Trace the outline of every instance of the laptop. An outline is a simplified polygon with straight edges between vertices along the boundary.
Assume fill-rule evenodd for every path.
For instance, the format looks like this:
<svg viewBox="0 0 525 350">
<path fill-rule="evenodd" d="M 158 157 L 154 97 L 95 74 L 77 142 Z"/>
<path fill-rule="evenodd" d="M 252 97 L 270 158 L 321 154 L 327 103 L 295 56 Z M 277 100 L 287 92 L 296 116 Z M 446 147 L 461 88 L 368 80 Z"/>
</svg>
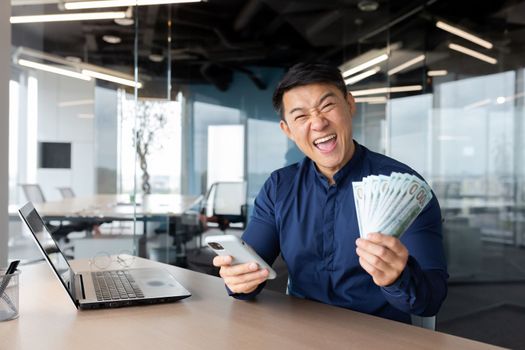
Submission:
<svg viewBox="0 0 525 350">
<path fill-rule="evenodd" d="M 90 271 L 73 271 L 59 246 L 46 227 L 41 217 L 30 201 L 19 210 L 20 215 L 29 228 L 40 250 L 78 309 L 86 309 L 107 308 L 170 302 L 192 296 L 169 272 L 161 268 L 134 268 L 118 270 L 104 270 L 94 269 Z"/>
</svg>

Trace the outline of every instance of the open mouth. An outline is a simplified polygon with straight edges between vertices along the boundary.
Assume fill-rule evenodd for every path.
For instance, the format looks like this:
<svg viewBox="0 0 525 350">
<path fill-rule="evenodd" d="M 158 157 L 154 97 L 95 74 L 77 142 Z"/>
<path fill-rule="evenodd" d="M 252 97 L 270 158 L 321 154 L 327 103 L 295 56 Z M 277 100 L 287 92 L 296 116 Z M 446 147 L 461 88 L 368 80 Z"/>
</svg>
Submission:
<svg viewBox="0 0 525 350">
<path fill-rule="evenodd" d="M 316 148 L 323 152 L 328 152 L 332 151 L 335 147 L 337 138 L 336 134 L 332 134 L 321 138 L 316 139 L 313 143 Z"/>
</svg>

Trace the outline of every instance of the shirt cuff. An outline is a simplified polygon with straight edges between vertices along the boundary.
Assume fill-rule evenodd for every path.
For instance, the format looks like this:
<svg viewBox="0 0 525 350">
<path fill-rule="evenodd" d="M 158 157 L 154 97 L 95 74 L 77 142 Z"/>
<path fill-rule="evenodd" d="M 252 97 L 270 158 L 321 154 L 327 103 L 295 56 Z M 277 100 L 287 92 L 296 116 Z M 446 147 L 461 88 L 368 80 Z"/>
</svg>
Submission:
<svg viewBox="0 0 525 350">
<path fill-rule="evenodd" d="M 233 292 L 225 285 L 228 295 L 236 299 L 243 300 L 252 300 L 261 292 L 264 287 L 266 283 L 267 282 L 262 282 L 256 289 L 250 293 L 235 293 Z"/>
<path fill-rule="evenodd" d="M 403 271 L 396 281 L 395 281 L 391 284 L 387 286 L 382 287 L 382 288 L 385 292 L 389 294 L 394 295 L 406 294 L 406 292 L 409 286 L 410 278 L 409 268 L 408 264 L 408 262 Z"/>
</svg>

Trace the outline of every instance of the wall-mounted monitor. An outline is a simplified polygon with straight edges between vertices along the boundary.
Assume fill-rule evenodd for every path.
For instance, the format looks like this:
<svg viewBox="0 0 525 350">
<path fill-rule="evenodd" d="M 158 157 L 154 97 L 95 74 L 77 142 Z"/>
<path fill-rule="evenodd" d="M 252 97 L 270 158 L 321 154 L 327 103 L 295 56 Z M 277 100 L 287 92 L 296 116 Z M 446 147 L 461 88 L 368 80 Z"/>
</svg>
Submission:
<svg viewBox="0 0 525 350">
<path fill-rule="evenodd" d="M 71 169 L 71 143 L 57 142 L 39 142 L 39 168 L 56 169 Z"/>
</svg>

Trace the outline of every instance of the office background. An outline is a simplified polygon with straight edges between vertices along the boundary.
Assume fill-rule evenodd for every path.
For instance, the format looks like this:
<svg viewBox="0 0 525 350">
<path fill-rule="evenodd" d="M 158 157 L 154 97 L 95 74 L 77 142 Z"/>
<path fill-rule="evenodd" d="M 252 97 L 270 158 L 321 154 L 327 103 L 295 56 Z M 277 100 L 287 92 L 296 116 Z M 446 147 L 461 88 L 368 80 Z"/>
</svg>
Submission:
<svg viewBox="0 0 525 350">
<path fill-rule="evenodd" d="M 356 1 L 211 0 L 200 3 L 115 8 L 127 18 L 43 23 L 8 23 L 9 15 L 18 16 L 78 12 L 99 12 L 104 10 L 60 10 L 59 0 L 11 0 L 2 13 L 0 44 L 4 49 L 0 61 L 0 106 L 4 108 L 1 120 L 0 221 L 3 232 L 0 248 L 0 257 L 34 253 L 26 250 L 28 239 L 15 217 L 8 220 L 7 197 L 11 205 L 23 204 L 26 199 L 20 183 L 38 183 L 49 202 L 62 199 L 57 187 L 71 187 L 78 197 L 100 194 L 125 194 L 137 199 L 143 192 L 143 171 L 136 147 L 136 130 L 151 131 L 150 154 L 145 158 L 152 194 L 204 195 L 216 181 L 245 181 L 248 210 L 270 171 L 301 159 L 300 151 L 279 131 L 278 118 L 271 107 L 271 92 L 286 68 L 298 61 L 323 60 L 339 66 L 342 71 L 374 61 L 366 67 L 349 74 L 349 88 L 357 99 L 358 112 L 354 120 L 354 139 L 371 149 L 405 162 L 423 175 L 439 198 L 444 219 L 444 241 L 450 273 L 450 293 L 437 319 L 437 330 L 515 349 L 525 343 L 521 325 L 525 323 L 525 281 L 524 220 L 525 185 L 524 124 L 525 81 L 524 76 L 525 1 Z M 167 215 L 148 231 L 148 256 L 170 263 L 176 231 Z M 102 233 L 119 240 L 126 249 L 134 249 L 143 224 L 139 220 L 101 225 Z M 460 29 L 485 40 L 469 41 L 445 25 Z M 49 72 L 49 66 L 81 74 L 75 77 Z M 115 84 L 99 74 L 126 79 Z M 96 240 L 93 252 L 100 250 Z"/>
</svg>

